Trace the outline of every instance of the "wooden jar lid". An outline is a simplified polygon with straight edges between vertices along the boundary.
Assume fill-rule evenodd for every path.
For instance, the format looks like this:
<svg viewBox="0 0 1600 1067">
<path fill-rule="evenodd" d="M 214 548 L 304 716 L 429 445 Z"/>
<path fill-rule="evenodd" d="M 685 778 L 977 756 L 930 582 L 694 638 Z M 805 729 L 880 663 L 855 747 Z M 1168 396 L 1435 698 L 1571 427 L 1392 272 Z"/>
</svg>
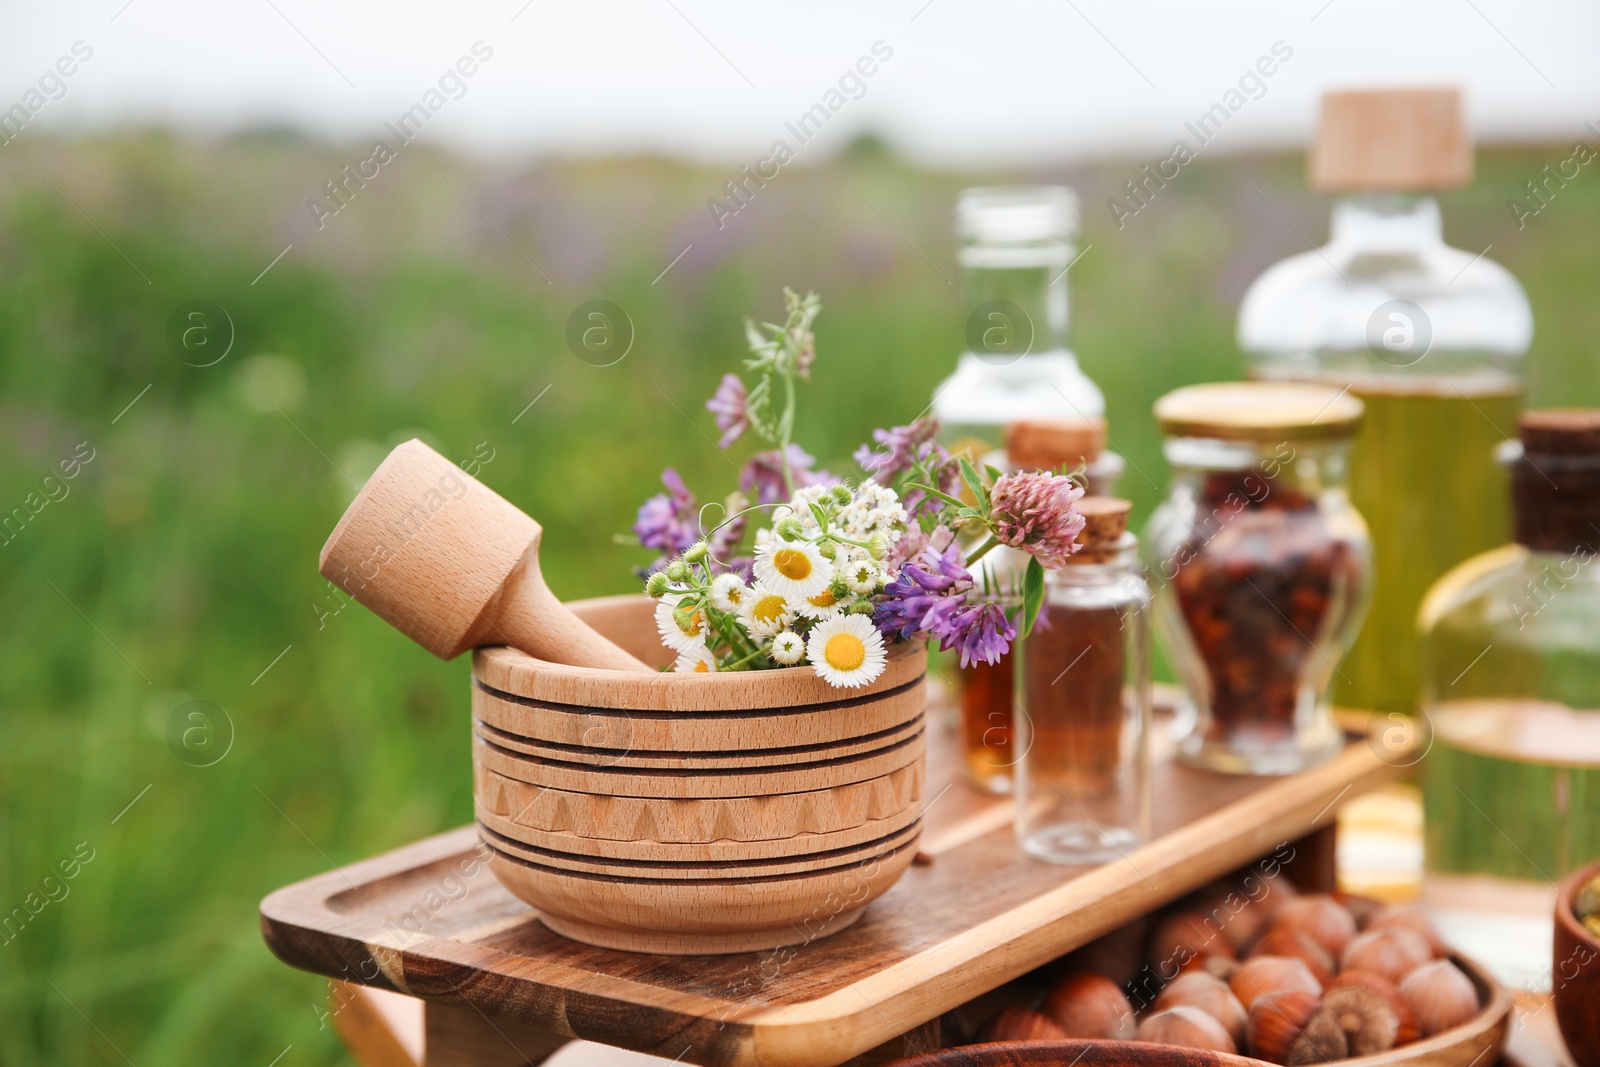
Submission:
<svg viewBox="0 0 1600 1067">
<path fill-rule="evenodd" d="M 1007 424 L 1004 433 L 1007 456 L 1011 464 L 1020 470 L 1051 470 L 1093 463 L 1104 449 L 1107 422 L 1103 419 L 1064 421 L 1020 421 Z"/>
<path fill-rule="evenodd" d="M 1192 385 L 1169 392 L 1157 400 L 1153 409 L 1163 433 L 1170 437 L 1197 437 L 1270 443 L 1286 439 L 1307 440 L 1346 437 L 1353 433 L 1364 412 L 1364 404 L 1346 390 L 1313 383 L 1269 382 L 1229 382 Z"/>
<path fill-rule="evenodd" d="M 1600 455 L 1600 409 L 1555 408 L 1523 411 L 1519 420 L 1519 434 L 1525 453 L 1561 455 Z"/>
<path fill-rule="evenodd" d="M 1323 95 L 1320 125 L 1308 159 L 1310 186 L 1322 192 L 1398 192 L 1456 188 L 1470 183 L 1473 170 L 1472 145 L 1464 126 L 1460 90 L 1453 87 L 1329 91 Z"/>
</svg>

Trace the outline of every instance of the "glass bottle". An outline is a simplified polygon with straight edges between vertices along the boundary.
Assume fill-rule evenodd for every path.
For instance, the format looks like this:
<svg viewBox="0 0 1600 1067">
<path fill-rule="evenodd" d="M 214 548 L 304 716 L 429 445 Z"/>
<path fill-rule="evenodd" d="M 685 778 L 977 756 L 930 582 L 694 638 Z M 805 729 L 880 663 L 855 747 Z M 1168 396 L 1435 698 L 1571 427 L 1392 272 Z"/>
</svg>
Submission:
<svg viewBox="0 0 1600 1067">
<path fill-rule="evenodd" d="M 1026 853 L 1055 863 L 1090 864 L 1116 859 L 1150 837 L 1151 789 L 1149 758 L 1150 700 L 1149 609 L 1152 593 L 1141 575 L 1136 538 L 1125 530 L 1130 504 L 1110 498 L 1085 496 L 1079 504 L 1088 521 L 1079 552 L 1063 567 L 1047 575 L 1045 605 L 1032 634 L 1018 645 L 1014 742 L 1017 748 L 1016 831 L 1019 844 Z"/>
<path fill-rule="evenodd" d="M 968 447 L 975 460 L 1000 447 L 1004 425 L 1021 419 L 1082 423 L 1103 418 L 1105 405 L 1102 391 L 1083 373 L 1068 346 L 1069 305 L 1065 271 L 1072 261 L 1078 218 L 1077 196 L 1063 186 L 965 189 L 955 211 L 965 313 L 965 348 L 955 372 L 936 389 L 931 410 L 942 426 L 943 440 L 953 451 Z"/>
<path fill-rule="evenodd" d="M 1338 701 L 1365 708 L 1414 699 L 1418 687 L 1415 612 L 1431 583 L 1454 564 L 1506 540 L 1505 476 L 1492 460 L 1493 447 L 1509 435 L 1523 400 L 1522 361 L 1532 337 L 1531 311 L 1524 291 L 1510 273 L 1477 251 L 1460 251 L 1444 244 L 1439 208 L 1427 192 L 1470 181 L 1471 153 L 1461 123 L 1459 95 L 1451 89 L 1328 93 L 1310 168 L 1317 189 L 1345 194 L 1334 206 L 1329 244 L 1275 264 L 1251 286 L 1239 310 L 1238 336 L 1256 378 L 1318 381 L 1345 388 L 1365 402 L 1366 412 L 1350 462 L 1350 496 L 1371 527 L 1377 588 L 1367 623 L 1334 683 Z"/>
<path fill-rule="evenodd" d="M 1488 876 L 1524 883 L 1531 898 L 1554 897 L 1548 886 L 1600 853 L 1600 565 L 1600 411 L 1528 411 L 1520 420 L 1520 441 L 1507 441 L 1500 454 L 1510 473 L 1515 542 L 1470 559 L 1449 572 L 1430 590 L 1418 618 L 1423 654 L 1423 702 L 1434 738 L 1423 765 L 1426 847 L 1426 892 L 1438 902 L 1448 902 L 1451 885 Z M 1538 900 L 1541 915 L 1549 915 L 1549 900 Z"/>
<path fill-rule="evenodd" d="M 1342 736 L 1332 718 L 1327 689 L 1362 620 L 1369 594 L 1370 550 L 1366 529 L 1345 488 L 1348 455 L 1363 405 L 1343 391 L 1311 384 L 1257 382 L 1191 386 L 1168 393 L 1154 405 L 1172 472 L 1169 494 L 1147 523 L 1144 540 L 1147 569 L 1156 591 L 1156 621 L 1187 696 L 1175 737 L 1180 760 L 1209 769 L 1233 773 L 1290 774 L 1330 758 L 1341 749 Z"/>
<path fill-rule="evenodd" d="M 1015 647 L 993 664 L 978 661 L 955 671 L 959 702 L 961 739 L 968 781 L 983 791 L 1000 794 L 1011 793 L 1015 751 L 1013 731 L 1013 710 L 1015 699 Z M 972 568 L 979 587 L 1000 592 L 1002 603 L 1010 612 L 1020 605 L 1020 592 L 1028 555 L 1004 545 L 991 550 Z"/>
</svg>

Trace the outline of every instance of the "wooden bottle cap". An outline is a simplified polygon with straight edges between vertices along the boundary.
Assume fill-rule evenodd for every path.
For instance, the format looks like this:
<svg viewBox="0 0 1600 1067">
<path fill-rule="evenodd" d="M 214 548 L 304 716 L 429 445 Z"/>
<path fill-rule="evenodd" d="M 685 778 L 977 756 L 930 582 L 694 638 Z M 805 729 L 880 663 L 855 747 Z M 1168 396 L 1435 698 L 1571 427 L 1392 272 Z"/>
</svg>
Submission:
<svg viewBox="0 0 1600 1067">
<path fill-rule="evenodd" d="M 1566 455 L 1600 455 L 1600 409 L 1570 409 L 1539 409 L 1523 411 L 1519 419 L 1519 433 L 1524 453 Z"/>
<path fill-rule="evenodd" d="M 1127 529 L 1132 503 L 1124 499 L 1101 496 L 1085 496 L 1076 503 L 1077 510 L 1085 517 L 1085 525 L 1078 538 L 1078 542 L 1082 547 L 1067 561 L 1089 563 L 1104 562 L 1114 556 Z"/>
<path fill-rule="evenodd" d="M 1008 424 L 1004 429 L 1005 446 L 1009 462 L 1019 470 L 1053 470 L 1059 468 L 1072 469 L 1095 461 L 1104 449 L 1107 422 L 1103 419 L 1062 421 L 1019 421 Z"/>
<path fill-rule="evenodd" d="M 1400 192 L 1455 188 L 1470 183 L 1473 171 L 1472 145 L 1464 125 L 1460 90 L 1454 87 L 1328 91 L 1323 97 L 1319 129 L 1308 160 L 1310 186 L 1322 192 Z"/>
<path fill-rule="evenodd" d="M 318 570 L 327 578 L 435 655 L 447 660 L 478 644 L 505 644 L 554 663 L 625 670 L 650 669 L 583 623 L 555 598 L 541 578 L 537 552 L 542 529 L 538 523 L 417 439 L 397 446 L 372 475 L 345 512 L 321 551 Z"/>
</svg>

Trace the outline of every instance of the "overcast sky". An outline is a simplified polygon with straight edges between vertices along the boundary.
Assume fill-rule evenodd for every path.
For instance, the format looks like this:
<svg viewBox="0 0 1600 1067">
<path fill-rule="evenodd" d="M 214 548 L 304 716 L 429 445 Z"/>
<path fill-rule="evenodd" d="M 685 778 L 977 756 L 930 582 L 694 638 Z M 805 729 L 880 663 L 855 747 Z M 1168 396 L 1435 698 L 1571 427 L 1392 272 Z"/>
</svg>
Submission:
<svg viewBox="0 0 1600 1067">
<path fill-rule="evenodd" d="M 1222 152 L 1305 142 L 1322 88 L 1334 85 L 1463 83 L 1471 121 L 1480 140 L 1594 139 L 1584 122 L 1600 123 L 1600 5 L 1590 0 L 1065 0 L 908 0 L 780 4 L 750 0 L 332 2 L 319 0 L 98 0 L 92 3 L 11 3 L 0 17 L 0 111 L 15 105 L 77 40 L 94 52 L 29 123 L 34 133 L 153 121 L 208 132 L 264 123 L 292 124 L 325 136 L 369 142 L 481 40 L 493 53 L 428 124 L 425 139 L 478 153 L 656 151 L 697 158 L 754 162 L 779 138 L 796 141 L 784 126 L 820 100 L 861 57 L 891 51 L 831 119 L 811 150 L 826 151 L 868 128 L 920 159 L 953 164 L 1151 154 L 1164 149 L 1275 46 L 1292 52 L 1208 150 Z"/>
</svg>

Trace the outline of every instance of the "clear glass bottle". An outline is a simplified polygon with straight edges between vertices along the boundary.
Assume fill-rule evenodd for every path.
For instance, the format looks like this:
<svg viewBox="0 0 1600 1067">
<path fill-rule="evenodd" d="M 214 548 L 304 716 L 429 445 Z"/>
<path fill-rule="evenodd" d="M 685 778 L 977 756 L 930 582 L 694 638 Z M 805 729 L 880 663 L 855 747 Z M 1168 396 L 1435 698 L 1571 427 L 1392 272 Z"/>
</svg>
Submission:
<svg viewBox="0 0 1600 1067">
<path fill-rule="evenodd" d="M 1147 569 L 1156 591 L 1156 622 L 1187 695 L 1176 738 L 1179 759 L 1209 769 L 1233 773 L 1288 774 L 1333 757 L 1343 745 L 1326 692 L 1362 620 L 1370 589 L 1370 548 L 1364 523 L 1344 488 L 1350 444 L 1362 412 L 1361 403 L 1340 390 L 1311 384 L 1218 383 L 1183 388 L 1160 398 L 1155 407 L 1172 473 L 1168 497 L 1150 517 L 1144 537 Z"/>
<path fill-rule="evenodd" d="M 1483 875 L 1522 883 L 1542 914 L 1548 915 L 1550 885 L 1600 853 L 1600 564 L 1600 411 L 1529 411 L 1521 419 L 1521 441 L 1509 441 L 1500 452 L 1510 471 L 1516 542 L 1478 556 L 1449 571 L 1429 592 L 1418 618 L 1423 656 L 1423 705 L 1434 739 L 1423 765 L 1426 847 L 1426 891 L 1436 902 L 1448 903 L 1454 886 L 1481 883 Z"/>
<path fill-rule="evenodd" d="M 1511 274 L 1478 251 L 1455 250 L 1443 242 L 1440 211 L 1427 191 L 1470 180 L 1471 156 L 1461 125 L 1458 95 L 1440 89 L 1329 94 L 1310 170 L 1319 189 L 1347 194 L 1334 207 L 1329 244 L 1275 264 L 1252 285 L 1239 308 L 1238 337 L 1255 377 L 1323 382 L 1347 388 L 1367 405 L 1350 466 L 1350 495 L 1371 528 L 1378 581 L 1369 620 L 1334 683 L 1339 702 L 1364 708 L 1413 699 L 1418 689 L 1415 612 L 1432 581 L 1467 557 L 1504 542 L 1508 532 L 1504 474 L 1492 460 L 1493 448 L 1510 433 L 1523 399 L 1522 360 L 1532 338 L 1532 315 L 1525 293 Z M 1421 146 L 1445 145 L 1442 159 L 1420 153 Z"/>
<path fill-rule="evenodd" d="M 1018 420 L 1081 422 L 1103 418 L 1105 406 L 1102 392 L 1081 370 L 1068 345 L 1069 305 L 1065 271 L 1072 261 L 1078 218 L 1077 197 L 1063 186 L 966 189 L 961 194 L 955 214 L 965 313 L 965 349 L 954 374 L 939 386 L 933 397 L 933 413 L 943 426 L 943 441 L 954 450 L 969 447 L 975 459 L 1001 447 L 1003 426 Z"/>
<path fill-rule="evenodd" d="M 1031 635 L 1018 646 L 1014 743 L 1017 749 L 1016 832 L 1020 848 L 1038 858 L 1066 864 L 1093 864 L 1115 859 L 1149 839 L 1151 811 L 1149 587 L 1142 576 L 1136 537 L 1126 531 L 1129 502 L 1105 497 L 1084 497 L 1079 504 L 1088 521 L 1079 552 L 1063 567 L 1047 575 L 1045 606 Z"/>
</svg>

